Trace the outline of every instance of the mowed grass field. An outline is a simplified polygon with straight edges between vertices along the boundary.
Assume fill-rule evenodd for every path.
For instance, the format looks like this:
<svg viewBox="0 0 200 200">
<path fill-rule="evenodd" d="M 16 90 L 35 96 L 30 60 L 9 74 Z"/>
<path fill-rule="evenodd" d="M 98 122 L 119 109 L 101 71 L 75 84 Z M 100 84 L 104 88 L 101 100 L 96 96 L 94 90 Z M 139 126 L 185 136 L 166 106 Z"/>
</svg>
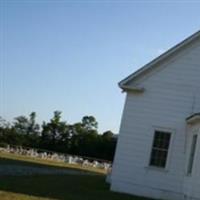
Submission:
<svg viewBox="0 0 200 200">
<path fill-rule="evenodd" d="M 0 153 L 0 166 L 1 168 L 7 165 L 11 165 L 14 169 L 16 165 L 37 167 L 46 168 L 59 168 L 71 170 L 77 170 L 81 172 L 81 174 L 71 175 L 73 174 L 51 175 L 41 175 L 19 176 L 0 176 L 0 200 L 44 200 L 48 199 L 67 200 L 148 200 L 143 198 L 130 196 L 130 195 L 116 193 L 109 191 L 109 185 L 105 183 L 105 171 L 91 168 L 84 168 L 80 166 L 50 161 L 46 161 L 38 159 L 33 159 L 28 157 L 11 154 Z M 85 174 L 82 172 L 87 172 Z"/>
</svg>

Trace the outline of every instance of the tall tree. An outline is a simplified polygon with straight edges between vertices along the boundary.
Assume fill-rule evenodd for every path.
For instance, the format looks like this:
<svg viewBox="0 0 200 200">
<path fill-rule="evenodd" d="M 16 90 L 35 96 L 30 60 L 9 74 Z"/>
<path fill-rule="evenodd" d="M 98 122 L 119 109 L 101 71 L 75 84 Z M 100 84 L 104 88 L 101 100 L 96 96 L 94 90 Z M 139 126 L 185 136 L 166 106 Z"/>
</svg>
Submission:
<svg viewBox="0 0 200 200">
<path fill-rule="evenodd" d="M 29 122 L 27 117 L 23 116 L 19 116 L 17 117 L 16 117 L 14 122 L 13 127 L 16 131 L 18 134 L 28 134 L 28 126 Z"/>
<path fill-rule="evenodd" d="M 45 148 L 49 148 L 52 150 L 58 149 L 62 149 L 62 151 L 65 145 L 67 151 L 68 146 L 67 141 L 68 143 L 69 136 L 69 132 L 68 127 L 66 122 L 62 121 L 61 120 L 61 112 L 59 111 L 55 111 L 52 120 L 51 118 L 49 123 L 45 123 L 45 121 L 42 126 L 42 140 L 41 142 Z"/>
<path fill-rule="evenodd" d="M 28 125 L 27 130 L 27 134 L 30 134 L 35 135 L 39 134 L 39 130 L 40 128 L 39 124 L 36 123 L 36 114 L 37 113 L 33 112 L 29 115 Z"/>
<path fill-rule="evenodd" d="M 34 147 L 38 147 L 39 138 L 38 137 L 40 125 L 36 123 L 36 114 L 37 113 L 33 112 L 29 115 L 29 118 L 22 116 L 16 117 L 12 128 L 16 133 L 18 135 L 15 137 L 20 137 L 22 141 L 22 145 Z"/>
<path fill-rule="evenodd" d="M 98 126 L 98 124 L 95 118 L 96 117 L 90 116 L 84 116 L 82 119 L 82 124 L 83 128 L 84 128 L 89 131 L 90 130 L 97 130 Z"/>
</svg>

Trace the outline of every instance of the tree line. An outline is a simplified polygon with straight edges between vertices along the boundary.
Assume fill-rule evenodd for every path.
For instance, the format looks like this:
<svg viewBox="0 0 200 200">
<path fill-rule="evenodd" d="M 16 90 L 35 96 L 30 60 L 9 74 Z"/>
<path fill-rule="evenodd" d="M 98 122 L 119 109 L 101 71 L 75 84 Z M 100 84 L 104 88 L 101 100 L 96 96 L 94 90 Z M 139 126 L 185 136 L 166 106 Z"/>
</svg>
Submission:
<svg viewBox="0 0 200 200">
<path fill-rule="evenodd" d="M 44 149 L 52 151 L 88 157 L 92 157 L 112 161 L 114 156 L 117 138 L 111 131 L 107 131 L 102 134 L 98 133 L 98 123 L 94 116 L 84 116 L 81 121 L 73 124 L 69 124 L 61 119 L 61 111 L 55 111 L 52 118 L 48 122 L 44 122 L 40 126 L 36 121 L 36 113 L 32 112 L 28 117 L 22 116 L 16 117 L 12 123 L 7 122 L 7 121 L 0 117 L 0 146 L 13 145 L 29 147 L 34 148 Z"/>
</svg>

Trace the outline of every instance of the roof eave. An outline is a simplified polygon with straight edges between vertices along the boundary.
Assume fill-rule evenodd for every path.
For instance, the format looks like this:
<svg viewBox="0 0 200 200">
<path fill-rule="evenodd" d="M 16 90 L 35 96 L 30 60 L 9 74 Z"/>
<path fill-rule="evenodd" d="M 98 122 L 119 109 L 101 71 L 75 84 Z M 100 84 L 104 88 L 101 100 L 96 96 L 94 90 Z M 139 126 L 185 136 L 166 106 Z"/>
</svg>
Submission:
<svg viewBox="0 0 200 200">
<path fill-rule="evenodd" d="M 121 85 L 119 82 L 119 86 L 123 91 L 124 92 L 132 92 L 139 93 L 143 93 L 145 89 L 144 88 L 136 87 L 132 87 L 124 85 Z"/>
</svg>

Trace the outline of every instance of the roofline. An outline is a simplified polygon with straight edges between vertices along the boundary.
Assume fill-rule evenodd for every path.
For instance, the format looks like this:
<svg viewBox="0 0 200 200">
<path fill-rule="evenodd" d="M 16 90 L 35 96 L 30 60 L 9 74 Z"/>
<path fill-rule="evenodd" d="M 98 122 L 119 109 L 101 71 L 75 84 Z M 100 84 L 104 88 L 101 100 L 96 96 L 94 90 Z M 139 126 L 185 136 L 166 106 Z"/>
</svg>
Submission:
<svg viewBox="0 0 200 200">
<path fill-rule="evenodd" d="M 128 82 L 132 80 L 146 71 L 150 69 L 157 64 L 165 59 L 166 59 L 172 55 L 177 51 L 181 49 L 186 46 L 199 37 L 200 37 L 200 30 L 199 30 L 192 35 L 188 37 L 181 42 L 176 45 L 168 50 L 164 53 L 159 56 L 148 63 L 141 68 L 130 75 L 118 83 L 120 88 L 122 88 L 123 90 L 124 85 L 128 83 Z"/>
</svg>

